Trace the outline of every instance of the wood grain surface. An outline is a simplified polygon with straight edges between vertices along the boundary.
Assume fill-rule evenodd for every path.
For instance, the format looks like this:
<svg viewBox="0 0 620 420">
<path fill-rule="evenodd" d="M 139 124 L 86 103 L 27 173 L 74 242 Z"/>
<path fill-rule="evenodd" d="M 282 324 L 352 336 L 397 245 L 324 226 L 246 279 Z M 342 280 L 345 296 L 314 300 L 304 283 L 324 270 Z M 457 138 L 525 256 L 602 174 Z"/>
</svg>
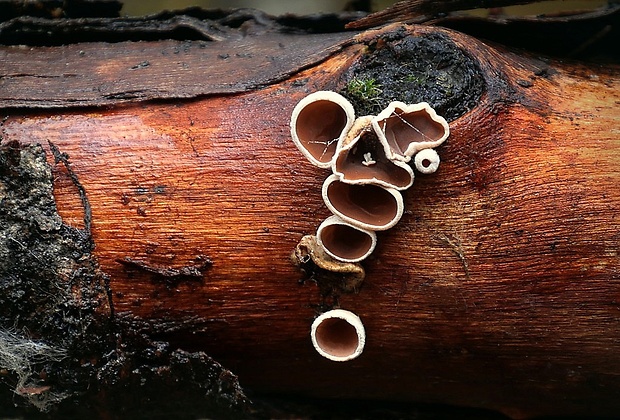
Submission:
<svg viewBox="0 0 620 420">
<path fill-rule="evenodd" d="M 256 69 L 251 86 L 235 82 L 231 67 L 222 68 L 211 83 L 202 57 L 185 70 L 177 56 L 160 54 L 173 49 L 173 40 L 145 43 L 30 48 L 27 55 L 15 47 L 2 47 L 2 67 L 11 66 L 0 90 L 3 106 L 37 107 L 45 102 L 47 109 L 6 109 L 2 140 L 55 145 L 68 156 L 92 206 L 92 233 L 100 266 L 110 276 L 115 312 L 145 319 L 153 324 L 152 336 L 187 350 L 204 350 L 238 375 L 242 386 L 259 393 L 279 393 L 331 398 L 353 398 L 440 403 L 489 408 L 517 418 L 545 415 L 611 415 L 620 411 L 620 209 L 619 70 L 545 61 L 496 49 L 451 30 L 408 26 L 410 37 L 434 32 L 444 34 L 479 63 L 487 88 L 477 106 L 450 123 L 451 136 L 438 150 L 442 163 L 436 174 L 418 175 L 412 187 L 404 193 L 406 214 L 395 227 L 378 235 L 378 248 L 364 264 L 367 276 L 359 293 L 340 295 L 338 305 L 359 315 L 367 330 L 366 349 L 358 359 L 345 363 L 329 362 L 313 351 L 309 335 L 310 324 L 319 311 L 334 302 L 323 300 L 316 285 L 292 264 L 289 256 L 303 235 L 312 234 L 329 213 L 321 199 L 321 185 L 329 173 L 311 166 L 294 146 L 288 133 L 291 110 L 302 97 L 319 89 L 341 89 L 343 73 L 364 53 L 368 40 L 402 30 L 400 25 L 354 35 L 346 45 L 340 36 L 305 45 L 292 72 Z M 54 186 L 58 210 L 65 223 L 78 227 L 83 223 L 83 205 L 64 167 L 56 165 Z M 195 98 L 137 102 L 143 89 L 161 92 L 169 85 Z M 61 79 L 30 76 L 25 64 L 57 57 L 47 68 Z M 109 72 L 114 87 L 103 94 L 94 83 L 88 91 L 84 84 Z M 112 106 L 53 110 L 54 102 Z M 58 63 L 88 59 L 88 64 L 58 73 Z M 71 98 L 73 82 L 84 100 Z M 226 62 L 206 48 L 210 61 Z M 149 61 L 146 69 L 131 67 Z"/>
</svg>

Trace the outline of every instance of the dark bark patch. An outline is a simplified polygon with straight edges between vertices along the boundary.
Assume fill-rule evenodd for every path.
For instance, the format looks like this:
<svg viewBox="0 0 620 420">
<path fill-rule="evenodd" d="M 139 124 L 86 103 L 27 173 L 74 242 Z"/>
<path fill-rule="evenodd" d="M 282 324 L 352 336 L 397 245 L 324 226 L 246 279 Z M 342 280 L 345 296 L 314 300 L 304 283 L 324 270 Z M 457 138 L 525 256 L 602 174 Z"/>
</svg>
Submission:
<svg viewBox="0 0 620 420">
<path fill-rule="evenodd" d="M 191 418 L 203 416 L 220 418 L 239 416 L 248 403 L 234 375 L 204 353 L 171 348 L 169 343 L 150 339 L 146 323 L 113 314 L 108 280 L 91 251 L 94 245 L 90 235 L 90 211 L 85 190 L 71 169 L 69 157 L 52 144 L 51 149 L 57 163 L 63 164 L 77 187 L 85 208 L 85 229 L 77 229 L 63 223 L 57 211 L 53 195 L 52 170 L 41 145 L 22 146 L 15 141 L 0 146 L 0 413 L 37 418 L 39 411 L 51 411 L 56 416 L 109 416 L 116 419 L 122 413 L 130 413 L 132 418 L 150 418 L 167 414 L 176 418 L 180 412 Z M 204 259 L 197 272 L 211 264 Z"/>
<path fill-rule="evenodd" d="M 362 56 L 351 68 L 346 75 L 341 93 L 353 103 L 357 115 L 376 115 L 392 101 L 401 101 L 407 103 L 427 102 L 441 115 L 449 121 L 454 120 L 476 106 L 485 88 L 484 78 L 477 62 L 452 42 L 446 34 L 434 33 L 417 36 L 410 35 L 403 27 L 401 31 L 394 31 L 372 40 L 368 44 L 368 53 Z M 350 86 L 356 83 L 374 87 L 369 95 L 356 93 Z"/>
<path fill-rule="evenodd" d="M 116 260 L 121 264 L 130 269 L 142 271 L 152 274 L 157 279 L 163 280 L 167 286 L 171 287 L 184 280 L 192 280 L 199 281 L 203 278 L 205 271 L 214 264 L 207 256 L 200 256 L 196 258 L 197 264 L 178 268 L 152 265 L 145 262 L 132 259 L 128 257 Z"/>
</svg>

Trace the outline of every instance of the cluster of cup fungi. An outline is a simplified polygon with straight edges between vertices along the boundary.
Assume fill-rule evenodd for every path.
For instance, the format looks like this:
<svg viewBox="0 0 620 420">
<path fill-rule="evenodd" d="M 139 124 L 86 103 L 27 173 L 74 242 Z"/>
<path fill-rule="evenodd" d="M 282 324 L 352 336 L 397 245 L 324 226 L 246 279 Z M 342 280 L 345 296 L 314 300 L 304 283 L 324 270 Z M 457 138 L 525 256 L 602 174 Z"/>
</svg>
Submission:
<svg viewBox="0 0 620 420">
<path fill-rule="evenodd" d="M 394 101 L 377 115 L 355 117 L 353 105 L 340 94 L 330 91 L 318 91 L 303 98 L 294 108 L 290 124 L 293 141 L 306 158 L 315 166 L 333 170 L 323 183 L 322 196 L 327 207 L 333 215 L 322 222 L 316 231 L 316 243 L 328 256 L 341 263 L 359 263 L 374 251 L 377 242 L 376 231 L 386 230 L 394 226 L 403 215 L 404 204 L 401 192 L 413 185 L 414 173 L 410 163 L 412 159 L 417 172 L 429 174 L 437 170 L 440 160 L 435 148 L 445 141 L 449 134 L 449 125 L 427 102 L 410 104 Z M 365 341 L 365 331 L 360 318 L 352 312 L 335 308 L 322 314 L 314 320 L 311 329 L 312 343 L 319 354 L 333 361 L 348 361 L 362 354 Z"/>
</svg>

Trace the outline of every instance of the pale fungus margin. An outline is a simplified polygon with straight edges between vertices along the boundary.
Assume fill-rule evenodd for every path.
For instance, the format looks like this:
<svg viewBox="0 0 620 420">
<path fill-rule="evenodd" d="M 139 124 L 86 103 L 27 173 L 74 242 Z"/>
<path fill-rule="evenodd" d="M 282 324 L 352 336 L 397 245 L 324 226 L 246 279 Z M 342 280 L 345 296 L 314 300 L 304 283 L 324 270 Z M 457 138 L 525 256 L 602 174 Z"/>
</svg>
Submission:
<svg viewBox="0 0 620 420">
<path fill-rule="evenodd" d="M 433 149 L 423 149 L 415 155 L 414 159 L 414 163 L 417 170 L 424 174 L 429 174 L 433 173 L 437 170 L 439 166 L 440 160 L 438 153 Z"/>
<path fill-rule="evenodd" d="M 414 173 L 410 161 L 419 173 L 428 174 L 436 172 L 440 162 L 439 156 L 434 149 L 443 143 L 450 135 L 449 124 L 427 103 L 407 104 L 397 101 L 392 102 L 376 116 L 368 115 L 356 118 L 352 104 L 340 94 L 329 91 L 319 91 L 306 96 L 294 107 L 290 122 L 291 136 L 295 145 L 312 164 L 320 168 L 331 169 L 333 173 L 324 180 L 321 192 L 325 205 L 333 215 L 322 222 L 314 236 L 304 236 L 293 254 L 293 262 L 301 268 L 311 260 L 320 269 L 336 273 L 362 273 L 362 277 L 352 275 L 354 287 L 348 288 L 355 292 L 363 280 L 364 268 L 359 264 L 374 251 L 377 241 L 376 232 L 389 229 L 398 223 L 404 212 L 404 201 L 401 193 L 414 183 Z M 365 331 L 358 316 L 342 309 L 334 309 L 320 315 L 312 324 L 311 335 L 314 347 L 322 356 L 335 361 L 346 361 L 358 357 L 364 349 Z"/>
<path fill-rule="evenodd" d="M 330 168 L 338 144 L 347 133 L 353 124 L 355 116 L 352 104 L 345 98 L 336 92 L 328 91 L 318 91 L 307 96 L 300 101 L 293 110 L 290 125 L 292 139 L 302 153 L 312 164 L 321 168 Z"/>
<path fill-rule="evenodd" d="M 427 103 L 407 104 L 397 101 L 392 102 L 376 116 L 369 115 L 356 118 L 352 104 L 340 94 L 330 91 L 317 91 L 303 98 L 293 109 L 290 125 L 293 142 L 307 159 L 315 166 L 332 169 L 332 174 L 325 181 L 322 188 L 322 195 L 328 209 L 345 223 L 362 232 L 371 232 L 389 229 L 399 221 L 404 211 L 404 202 L 400 192 L 409 188 L 414 182 L 414 172 L 409 162 L 413 157 L 416 170 L 424 175 L 437 171 L 440 161 L 439 156 L 433 149 L 443 143 L 449 136 L 449 124 Z M 349 249 L 363 249 L 370 239 L 367 234 L 348 235 L 351 231 L 344 228 L 331 230 L 342 232 L 343 238 L 330 237 L 331 243 L 361 242 L 349 244 Z M 329 256 L 341 261 L 350 262 L 351 258 L 340 257 L 319 241 Z M 375 246 L 360 259 L 354 258 L 358 262 L 369 256 Z"/>
<path fill-rule="evenodd" d="M 313 346 L 320 355 L 330 360 L 341 362 L 348 361 L 356 358 L 362 354 L 366 340 L 366 333 L 361 319 L 353 312 L 341 309 L 333 309 L 322 314 L 317 317 L 312 324 L 311 329 L 311 338 Z"/>
<path fill-rule="evenodd" d="M 333 258 L 339 261 L 353 263 L 362 261 L 372 253 L 376 245 L 376 232 L 364 229 L 354 226 L 335 215 L 332 215 L 322 222 L 318 229 L 316 234 L 317 242 L 325 251 L 329 255 Z"/>
</svg>

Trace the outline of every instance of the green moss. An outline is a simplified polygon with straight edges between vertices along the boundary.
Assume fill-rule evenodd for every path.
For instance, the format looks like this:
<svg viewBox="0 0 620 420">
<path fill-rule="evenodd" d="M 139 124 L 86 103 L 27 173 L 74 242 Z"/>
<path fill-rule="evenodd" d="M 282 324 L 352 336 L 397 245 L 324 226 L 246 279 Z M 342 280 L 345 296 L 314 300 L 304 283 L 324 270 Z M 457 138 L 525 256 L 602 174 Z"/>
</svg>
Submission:
<svg viewBox="0 0 620 420">
<path fill-rule="evenodd" d="M 372 106 L 377 103 L 382 92 L 381 85 L 373 78 L 363 79 L 365 78 L 354 78 L 346 84 L 346 93 L 351 97 L 358 101 Z"/>
<path fill-rule="evenodd" d="M 484 78 L 476 62 L 451 41 L 449 36 L 441 34 L 434 34 L 415 36 L 403 29 L 380 38 L 369 40 L 367 52 L 344 75 L 342 87 L 339 92 L 353 104 L 356 115 L 378 115 L 391 101 L 399 101 L 410 104 L 422 102 L 427 102 L 441 115 L 450 122 L 476 106 L 485 88 Z"/>
</svg>

